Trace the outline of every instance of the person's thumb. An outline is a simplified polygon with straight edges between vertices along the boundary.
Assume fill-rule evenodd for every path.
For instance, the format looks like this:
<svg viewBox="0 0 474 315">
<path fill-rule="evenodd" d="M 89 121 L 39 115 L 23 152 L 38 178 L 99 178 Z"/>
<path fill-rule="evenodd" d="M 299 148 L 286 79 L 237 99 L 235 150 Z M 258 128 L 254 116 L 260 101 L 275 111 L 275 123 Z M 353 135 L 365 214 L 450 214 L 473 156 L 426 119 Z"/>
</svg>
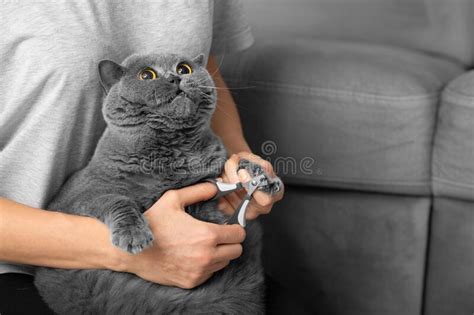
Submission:
<svg viewBox="0 0 474 315">
<path fill-rule="evenodd" d="M 238 173 L 237 173 L 239 165 L 240 157 L 236 154 L 232 154 L 226 162 L 224 167 L 225 169 L 225 175 L 227 176 L 230 183 L 235 183 L 240 182 L 240 179 Z"/>
<path fill-rule="evenodd" d="M 177 194 L 179 201 L 183 207 L 203 201 L 208 200 L 215 196 L 217 192 L 217 188 L 214 184 L 210 183 L 200 183 L 198 184 L 179 189 L 175 190 Z"/>
</svg>

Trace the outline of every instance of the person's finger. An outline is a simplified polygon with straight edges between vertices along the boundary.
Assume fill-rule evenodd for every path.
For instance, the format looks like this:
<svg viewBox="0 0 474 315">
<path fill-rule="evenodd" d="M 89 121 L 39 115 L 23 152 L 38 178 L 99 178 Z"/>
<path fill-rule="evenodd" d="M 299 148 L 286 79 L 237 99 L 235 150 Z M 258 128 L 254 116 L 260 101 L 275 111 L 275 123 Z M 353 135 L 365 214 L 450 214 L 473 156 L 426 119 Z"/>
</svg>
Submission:
<svg viewBox="0 0 474 315">
<path fill-rule="evenodd" d="M 235 212 L 235 208 L 229 201 L 225 196 L 224 198 L 220 198 L 218 202 L 218 210 L 230 216 Z"/>
<path fill-rule="evenodd" d="M 198 184 L 179 189 L 170 191 L 168 192 L 176 195 L 175 196 L 178 200 L 178 201 L 183 207 L 203 201 L 208 200 L 215 196 L 217 192 L 217 188 L 214 184 L 210 183 L 202 183 Z"/>
<path fill-rule="evenodd" d="M 271 210 L 273 203 L 281 198 L 273 200 L 273 197 L 266 193 L 258 190 L 254 192 L 253 197 L 247 208 L 246 217 L 247 220 L 252 220 L 262 214 L 268 214 Z M 245 191 L 242 191 L 230 194 L 220 199 L 226 202 L 221 201 L 221 206 L 224 212 L 224 213 L 231 214 L 235 211 L 242 202 L 245 195 Z M 248 171 L 242 170 L 238 174 L 244 174 L 248 175 Z M 231 205 L 232 210 L 228 209 Z M 244 177 L 242 178 L 245 180 L 248 178 Z"/>
<path fill-rule="evenodd" d="M 236 210 L 241 203 L 241 199 L 233 194 L 231 194 L 219 200 L 218 209 L 224 213 L 228 215 L 232 215 Z M 252 220 L 263 214 L 268 214 L 271 210 L 271 206 L 267 207 L 263 207 L 259 205 L 253 200 L 248 204 L 246 214 L 245 216 L 247 220 Z M 236 197 L 230 201 L 230 196 Z"/>
<path fill-rule="evenodd" d="M 260 161 L 261 157 L 255 154 L 250 152 L 243 151 L 236 154 L 239 156 L 239 159 L 245 159 L 253 163 L 256 163 L 259 159 Z"/>
<path fill-rule="evenodd" d="M 238 155 L 234 154 L 226 161 L 226 162 L 224 166 L 225 171 L 225 175 L 226 175 L 230 183 L 236 183 L 240 181 L 239 177 L 237 173 L 239 164 L 240 157 Z"/>
<path fill-rule="evenodd" d="M 255 191 L 253 195 L 253 201 L 261 207 L 264 208 L 270 207 L 274 204 L 273 203 L 277 201 L 275 197 L 277 195 L 273 196 L 271 195 L 262 191 Z"/>
<path fill-rule="evenodd" d="M 260 191 L 256 190 L 253 194 L 253 198 L 252 203 L 255 204 L 255 203 L 264 208 L 270 207 L 276 200 L 273 196 L 267 193 Z M 247 182 L 252 179 L 251 178 L 250 174 L 245 170 L 239 170 L 238 175 L 239 173 L 239 177 L 242 182 Z"/>
<path fill-rule="evenodd" d="M 217 262 L 229 261 L 237 258 L 241 256 L 243 250 L 242 245 L 238 244 L 232 244 L 228 245 L 223 245 L 217 246 L 214 258 L 215 258 L 216 263 Z"/>
<path fill-rule="evenodd" d="M 237 173 L 239 178 L 239 181 L 243 183 L 246 182 L 250 181 L 252 178 L 248 171 L 244 169 L 239 169 Z"/>
<path fill-rule="evenodd" d="M 256 203 L 263 207 L 267 207 L 270 206 L 277 201 L 281 200 L 282 199 L 283 193 L 283 189 L 274 195 L 271 195 L 262 191 L 258 190 L 254 192 L 253 196 Z M 239 170 L 238 174 L 241 181 L 244 182 L 248 182 L 251 178 L 250 174 L 245 170 Z"/>
<path fill-rule="evenodd" d="M 240 192 L 235 192 L 225 196 L 224 198 L 232 205 L 235 210 L 240 204 L 241 204 L 243 199 L 244 199 L 246 194 L 244 193 L 246 192 L 242 191 Z"/>
<path fill-rule="evenodd" d="M 208 280 L 208 279 L 212 277 L 213 273 L 212 272 L 208 272 L 208 273 L 202 275 L 191 284 L 193 285 L 186 286 L 185 289 L 192 289 L 202 284 Z"/>
<path fill-rule="evenodd" d="M 249 209 L 246 213 L 246 220 L 250 221 L 256 219 L 259 215 L 263 214 L 267 214 L 260 211 L 259 211 L 254 208 L 253 209 Z M 269 209 L 267 213 L 270 211 Z"/>
<path fill-rule="evenodd" d="M 241 189 L 236 191 L 228 195 L 232 195 L 237 197 L 239 201 L 243 199 L 244 198 L 246 194 L 246 190 L 245 189 Z M 230 183 L 231 183 L 231 181 L 229 177 L 225 174 L 222 175 L 223 182 Z M 237 182 L 239 182 L 238 180 Z M 227 194 L 226 196 L 228 196 Z M 235 183 L 235 180 L 234 181 Z"/>
<path fill-rule="evenodd" d="M 216 244 L 235 244 L 242 243 L 245 239 L 246 233 L 244 228 L 239 225 L 235 224 L 229 225 L 220 225 L 208 223 L 211 228 L 216 234 Z"/>
<path fill-rule="evenodd" d="M 269 201 L 272 204 L 282 199 L 284 195 L 285 188 L 283 184 L 282 186 L 281 184 L 280 189 L 277 193 L 273 194 L 270 194 L 263 191 L 259 191 L 258 189 L 254 195 L 254 197 L 259 204 L 262 205 L 268 204 Z M 271 199 L 271 201 L 268 200 Z"/>
<path fill-rule="evenodd" d="M 228 215 L 232 215 L 241 204 L 244 197 L 246 193 L 242 189 L 242 191 L 229 194 L 219 199 L 218 208 L 219 210 Z M 260 215 L 269 213 L 272 207 L 263 207 L 259 206 L 257 202 L 253 200 L 248 204 L 247 211 L 245 216 L 247 220 L 252 220 L 256 218 Z M 228 179 L 224 174 L 223 177 L 224 181 L 228 181 Z"/>
<path fill-rule="evenodd" d="M 228 266 L 230 262 L 231 261 L 222 261 L 217 263 L 216 263 L 209 267 L 209 271 L 213 273 L 214 273 Z"/>
<path fill-rule="evenodd" d="M 252 178 L 250 174 L 245 169 L 238 170 L 238 167 L 240 159 L 246 159 L 256 164 L 260 165 L 269 176 L 275 176 L 274 174 L 272 165 L 268 161 L 264 160 L 258 156 L 248 152 L 240 152 L 240 153 L 232 155 L 226 163 L 225 168 L 225 172 L 223 175 L 224 182 L 239 182 L 244 183 L 250 181 Z M 257 191 L 254 192 L 252 201 L 248 205 L 246 216 L 246 219 L 252 220 L 262 214 L 268 214 L 271 210 L 273 204 L 283 197 L 283 190 L 273 196 L 262 191 Z M 229 204 L 235 209 L 237 209 L 245 195 L 245 191 L 239 191 L 225 196 L 227 203 L 221 202 L 220 204 L 225 213 L 230 213 L 229 208 Z M 235 175 L 235 171 L 237 173 L 238 181 Z"/>
</svg>

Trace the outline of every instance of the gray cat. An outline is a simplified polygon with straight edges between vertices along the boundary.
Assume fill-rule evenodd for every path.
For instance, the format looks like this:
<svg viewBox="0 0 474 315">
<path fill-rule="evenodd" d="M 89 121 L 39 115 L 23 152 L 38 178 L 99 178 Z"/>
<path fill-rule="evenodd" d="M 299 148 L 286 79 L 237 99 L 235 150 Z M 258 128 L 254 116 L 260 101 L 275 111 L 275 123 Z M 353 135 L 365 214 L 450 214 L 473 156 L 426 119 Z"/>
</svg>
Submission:
<svg viewBox="0 0 474 315">
<path fill-rule="evenodd" d="M 137 253 L 152 244 L 153 236 L 146 221 L 142 215 L 165 191 L 191 185 L 206 179 L 219 176 L 226 160 L 226 151 L 221 142 L 210 129 L 210 119 L 216 105 L 216 94 L 213 81 L 203 65 L 203 55 L 190 59 L 174 55 L 133 55 L 119 65 L 111 61 L 103 61 L 98 65 L 101 82 L 107 94 L 103 107 L 103 113 L 107 126 L 88 165 L 71 176 L 47 209 L 98 218 L 109 227 L 113 244 L 131 253 Z M 255 221 L 247 225 L 247 237 L 243 245 L 243 254 L 201 286 L 191 290 L 164 286 L 145 281 L 131 274 L 102 270 L 69 270 L 46 268 L 38 268 L 35 283 L 42 297 L 55 312 L 62 314 L 254 314 L 263 313 L 263 272 L 260 260 L 260 229 Z M 198 219 L 223 224 L 227 218 L 217 210 L 215 200 L 188 207 L 187 211 Z M 268 178 L 268 184 L 263 190 L 270 194 L 280 190 L 280 180 Z M 260 167 L 244 160 L 240 165 L 255 175 L 264 172 Z"/>
</svg>

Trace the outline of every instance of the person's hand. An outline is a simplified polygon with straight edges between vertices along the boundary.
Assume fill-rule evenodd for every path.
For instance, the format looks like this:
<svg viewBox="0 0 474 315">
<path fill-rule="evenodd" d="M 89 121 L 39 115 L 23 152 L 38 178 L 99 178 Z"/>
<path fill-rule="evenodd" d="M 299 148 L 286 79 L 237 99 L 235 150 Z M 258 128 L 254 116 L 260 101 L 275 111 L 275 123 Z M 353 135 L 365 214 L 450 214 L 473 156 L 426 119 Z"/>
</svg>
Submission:
<svg viewBox="0 0 474 315">
<path fill-rule="evenodd" d="M 213 273 L 227 266 L 231 260 L 238 258 L 242 252 L 241 244 L 245 238 L 245 231 L 240 225 L 218 225 L 196 220 L 184 211 L 185 206 L 212 198 L 217 192 L 216 186 L 209 183 L 203 183 L 177 190 L 168 191 L 148 210 L 144 214 L 150 226 L 155 238 L 153 246 L 136 255 L 129 255 L 128 271 L 146 280 L 165 285 L 169 285 L 187 289 L 193 288 L 201 284 L 211 277 Z"/>
<path fill-rule="evenodd" d="M 254 154 L 247 152 L 239 152 L 241 153 L 234 154 L 226 161 L 223 174 L 221 176 L 222 180 L 229 183 L 246 182 L 250 180 L 251 176 L 247 171 L 242 169 L 238 171 L 239 162 L 241 159 L 245 159 L 261 166 L 269 176 L 273 177 L 276 176 L 271 163 Z M 274 203 L 282 199 L 284 194 L 284 187 L 275 195 L 271 195 L 258 190 L 253 194 L 253 198 L 249 204 L 246 214 L 246 220 L 252 220 L 263 214 L 268 214 L 271 210 Z M 230 216 L 241 203 L 246 193 L 244 189 L 227 195 L 219 199 L 219 209 Z"/>
</svg>

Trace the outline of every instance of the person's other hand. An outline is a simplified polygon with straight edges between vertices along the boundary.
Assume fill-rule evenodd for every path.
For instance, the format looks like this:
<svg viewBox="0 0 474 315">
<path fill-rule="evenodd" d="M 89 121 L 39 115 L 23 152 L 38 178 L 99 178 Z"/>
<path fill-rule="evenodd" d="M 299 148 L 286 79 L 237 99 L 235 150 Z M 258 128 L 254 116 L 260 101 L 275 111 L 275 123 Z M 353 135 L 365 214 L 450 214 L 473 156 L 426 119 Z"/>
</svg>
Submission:
<svg viewBox="0 0 474 315">
<path fill-rule="evenodd" d="M 185 206 L 210 199 L 216 194 L 217 190 L 213 184 L 203 183 L 177 190 L 168 191 L 148 210 L 144 214 L 154 235 L 155 239 L 151 247 L 136 255 L 128 255 L 127 271 L 133 273 L 146 280 L 165 285 L 169 285 L 187 289 L 193 288 L 201 284 L 211 277 L 213 273 L 227 266 L 231 260 L 238 258 L 242 252 L 241 244 L 245 238 L 245 231 L 240 225 L 219 225 L 205 222 L 195 219 L 185 212 Z"/>
<path fill-rule="evenodd" d="M 241 153 L 234 154 L 226 161 L 223 174 L 221 176 L 222 180 L 229 183 L 246 182 L 252 178 L 246 170 L 238 170 L 239 162 L 242 159 L 246 159 L 253 163 L 260 165 L 269 176 L 274 177 L 276 176 L 271 163 L 254 154 L 247 152 L 239 152 Z M 268 214 L 271 210 L 274 203 L 282 199 L 284 194 L 284 188 L 282 185 L 282 189 L 274 196 L 258 190 L 253 194 L 253 198 L 249 204 L 246 214 L 246 220 L 252 220 L 263 214 Z M 219 209 L 230 216 L 241 203 L 246 193 L 244 189 L 227 195 L 219 199 Z"/>
</svg>

